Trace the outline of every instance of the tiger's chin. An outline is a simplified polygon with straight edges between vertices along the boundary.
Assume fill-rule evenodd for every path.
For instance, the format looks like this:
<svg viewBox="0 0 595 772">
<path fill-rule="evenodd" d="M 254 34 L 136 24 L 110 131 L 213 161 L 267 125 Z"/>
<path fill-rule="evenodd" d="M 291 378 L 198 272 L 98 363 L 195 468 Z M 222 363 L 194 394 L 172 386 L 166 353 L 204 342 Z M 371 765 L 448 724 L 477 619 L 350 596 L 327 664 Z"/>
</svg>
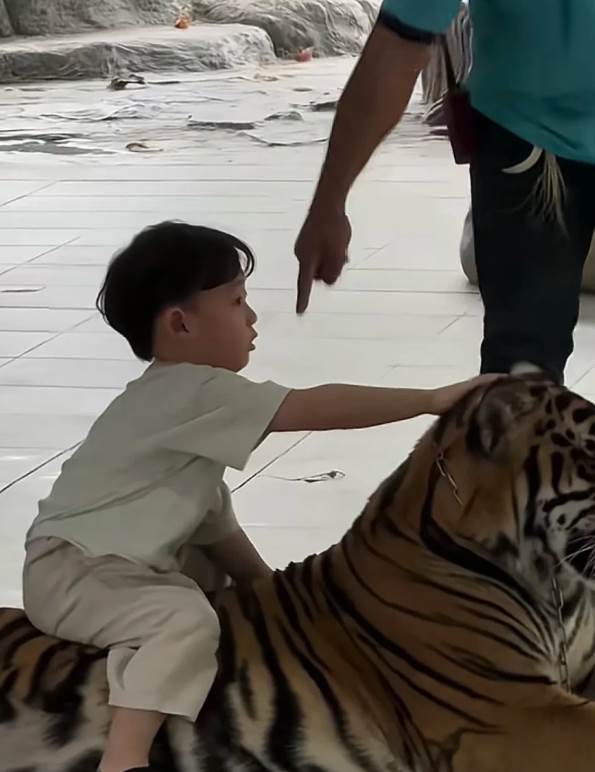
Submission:
<svg viewBox="0 0 595 772">
<path fill-rule="evenodd" d="M 522 546 L 514 556 L 508 556 L 509 560 L 503 560 L 501 555 L 495 561 L 512 575 L 516 576 L 530 587 L 537 597 L 545 599 L 551 596 L 552 586 L 555 580 L 568 591 L 580 584 L 590 591 L 595 591 L 595 535 L 587 542 L 583 533 L 579 540 L 569 540 L 566 545 L 561 544 L 553 545 L 538 539 Z"/>
<path fill-rule="evenodd" d="M 572 537 L 568 540 L 563 558 L 563 563 L 568 566 L 581 577 L 580 578 L 587 582 L 591 589 L 595 589 L 595 534 L 582 534 Z"/>
</svg>

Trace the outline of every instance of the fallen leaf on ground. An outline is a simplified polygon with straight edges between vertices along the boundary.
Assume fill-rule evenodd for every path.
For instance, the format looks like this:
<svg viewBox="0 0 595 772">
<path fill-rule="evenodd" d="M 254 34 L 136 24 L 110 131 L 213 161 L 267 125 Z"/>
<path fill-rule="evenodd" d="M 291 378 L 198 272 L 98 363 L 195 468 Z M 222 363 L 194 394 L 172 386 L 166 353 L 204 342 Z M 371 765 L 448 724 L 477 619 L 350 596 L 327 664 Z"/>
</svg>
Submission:
<svg viewBox="0 0 595 772">
<path fill-rule="evenodd" d="M 132 152 L 147 153 L 162 152 L 163 148 L 153 147 L 144 142 L 131 142 L 126 145 L 126 149 Z"/>
<path fill-rule="evenodd" d="M 113 78 L 108 85 L 108 89 L 116 91 L 123 90 L 129 85 L 146 85 L 145 77 L 134 74 L 129 74 L 124 76 L 117 76 Z"/>
</svg>

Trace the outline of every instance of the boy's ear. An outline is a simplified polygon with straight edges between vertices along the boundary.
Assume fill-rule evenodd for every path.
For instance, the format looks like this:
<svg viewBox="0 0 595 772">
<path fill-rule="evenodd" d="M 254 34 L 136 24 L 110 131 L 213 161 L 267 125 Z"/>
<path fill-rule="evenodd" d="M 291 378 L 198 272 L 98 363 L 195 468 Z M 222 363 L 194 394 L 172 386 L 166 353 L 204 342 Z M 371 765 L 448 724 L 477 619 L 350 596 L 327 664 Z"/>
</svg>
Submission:
<svg viewBox="0 0 595 772">
<path fill-rule="evenodd" d="M 172 334 L 188 333 L 189 331 L 186 321 L 186 315 L 182 308 L 176 307 L 169 307 L 164 310 L 161 315 L 161 322 Z"/>
</svg>

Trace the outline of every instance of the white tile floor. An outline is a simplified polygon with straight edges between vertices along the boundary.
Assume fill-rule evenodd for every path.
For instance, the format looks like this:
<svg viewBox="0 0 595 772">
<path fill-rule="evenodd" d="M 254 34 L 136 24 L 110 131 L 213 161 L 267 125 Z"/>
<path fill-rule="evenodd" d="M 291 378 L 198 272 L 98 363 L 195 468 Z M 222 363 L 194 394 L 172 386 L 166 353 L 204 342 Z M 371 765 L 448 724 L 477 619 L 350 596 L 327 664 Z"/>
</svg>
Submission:
<svg viewBox="0 0 595 772">
<path fill-rule="evenodd" d="M 309 315 L 298 320 L 293 313 L 296 268 L 291 247 L 324 152 L 320 145 L 292 148 L 252 147 L 249 158 L 228 139 L 220 139 L 215 150 L 202 148 L 182 158 L 127 158 L 127 162 L 36 158 L 4 154 L 0 177 L 0 603 L 19 603 L 23 537 L 41 497 L 46 494 L 65 457 L 84 435 L 94 417 L 141 367 L 122 340 L 105 328 L 94 309 L 95 296 L 109 256 L 143 225 L 174 217 L 231 228 L 256 248 L 259 265 L 252 282 L 251 301 L 260 313 L 260 340 L 248 374 L 299 386 L 330 380 L 427 387 L 467 377 L 477 371 L 482 308 L 475 290 L 467 285 L 458 266 L 458 241 L 468 196 L 466 172 L 452 164 L 447 143 L 389 144 L 377 156 L 354 193 L 351 206 L 355 234 L 350 269 L 335 290 L 317 289 Z M 280 565 L 326 547 L 344 531 L 379 480 L 400 462 L 429 421 L 420 419 L 400 425 L 357 433 L 272 437 L 256 452 L 246 472 L 229 474 L 239 515 L 271 564 Z M 590 397 L 595 394 L 595 303 L 586 298 L 577 338 L 577 351 L 568 368 L 569 383 Z M 309 484 L 294 479 L 334 470 L 345 472 L 345 479 Z M 337 84 L 346 75 L 346 67 L 336 69 Z"/>
</svg>

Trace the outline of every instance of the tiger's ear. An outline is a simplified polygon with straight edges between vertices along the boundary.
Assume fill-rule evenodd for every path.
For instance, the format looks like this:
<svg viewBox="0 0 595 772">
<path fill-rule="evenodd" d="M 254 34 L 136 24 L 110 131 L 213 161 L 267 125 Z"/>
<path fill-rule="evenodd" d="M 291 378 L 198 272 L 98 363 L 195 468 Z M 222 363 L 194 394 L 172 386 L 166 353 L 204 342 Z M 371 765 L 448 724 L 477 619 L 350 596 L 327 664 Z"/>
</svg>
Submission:
<svg viewBox="0 0 595 772">
<path fill-rule="evenodd" d="M 498 383 L 486 393 L 472 415 L 467 435 L 468 450 L 493 460 L 503 459 L 511 453 L 514 443 L 514 438 L 517 437 L 522 427 L 522 418 L 534 408 L 536 399 L 528 383 L 522 380 L 506 379 Z"/>
</svg>

